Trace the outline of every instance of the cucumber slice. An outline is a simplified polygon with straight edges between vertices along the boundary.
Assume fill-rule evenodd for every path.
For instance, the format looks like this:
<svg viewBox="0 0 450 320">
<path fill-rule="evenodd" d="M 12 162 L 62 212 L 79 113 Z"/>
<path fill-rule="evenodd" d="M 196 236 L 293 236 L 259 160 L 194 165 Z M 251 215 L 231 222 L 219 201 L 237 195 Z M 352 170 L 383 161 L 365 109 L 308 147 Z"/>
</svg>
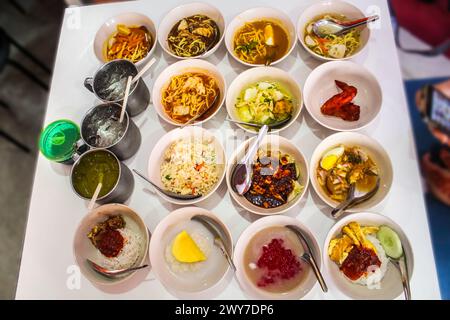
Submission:
<svg viewBox="0 0 450 320">
<path fill-rule="evenodd" d="M 392 258 L 397 259 L 403 255 L 403 251 L 401 241 L 397 233 L 389 227 L 384 225 L 379 228 L 376 237 L 380 242 L 387 255 Z"/>
</svg>

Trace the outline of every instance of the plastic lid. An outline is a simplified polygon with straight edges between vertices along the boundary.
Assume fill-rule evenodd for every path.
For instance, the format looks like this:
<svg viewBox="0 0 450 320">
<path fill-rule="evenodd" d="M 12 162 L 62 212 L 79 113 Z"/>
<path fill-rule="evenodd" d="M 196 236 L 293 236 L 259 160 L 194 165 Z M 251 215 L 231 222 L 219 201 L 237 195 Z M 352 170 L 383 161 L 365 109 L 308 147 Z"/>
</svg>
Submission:
<svg viewBox="0 0 450 320">
<path fill-rule="evenodd" d="M 69 120 L 63 119 L 51 123 L 43 130 L 40 136 L 39 145 L 40 151 L 47 159 L 58 162 L 68 161 L 76 150 L 76 143 L 81 138 L 80 134 L 80 130 L 77 124 Z"/>
</svg>

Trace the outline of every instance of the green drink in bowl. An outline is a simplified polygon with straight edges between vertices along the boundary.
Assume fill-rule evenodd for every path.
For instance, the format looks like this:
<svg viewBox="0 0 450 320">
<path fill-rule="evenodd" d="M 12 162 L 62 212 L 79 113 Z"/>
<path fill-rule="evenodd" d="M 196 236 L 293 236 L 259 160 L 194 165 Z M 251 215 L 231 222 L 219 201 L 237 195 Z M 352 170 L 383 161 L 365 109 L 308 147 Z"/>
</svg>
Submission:
<svg viewBox="0 0 450 320">
<path fill-rule="evenodd" d="M 40 135 L 39 146 L 41 153 L 48 159 L 59 163 L 70 164 L 74 162 L 73 157 L 79 146 L 81 140 L 80 130 L 77 124 L 69 120 L 62 119 L 53 122 L 46 126 Z"/>
<path fill-rule="evenodd" d="M 118 158 L 110 151 L 106 149 L 93 149 L 83 153 L 75 162 L 70 173 L 72 187 L 76 194 L 82 198 L 88 200 L 92 198 L 98 184 L 103 183 L 97 199 L 98 203 L 102 204 L 114 202 L 115 203 L 124 203 L 130 196 L 134 187 L 134 179 L 131 172 L 128 167 L 118 160 Z"/>
</svg>

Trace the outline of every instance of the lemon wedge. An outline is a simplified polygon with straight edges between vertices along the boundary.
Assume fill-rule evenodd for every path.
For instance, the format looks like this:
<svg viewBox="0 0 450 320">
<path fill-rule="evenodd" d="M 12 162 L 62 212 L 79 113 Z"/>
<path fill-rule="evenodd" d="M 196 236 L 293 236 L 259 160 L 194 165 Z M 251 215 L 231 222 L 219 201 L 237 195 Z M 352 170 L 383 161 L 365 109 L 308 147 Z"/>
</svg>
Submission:
<svg viewBox="0 0 450 320">
<path fill-rule="evenodd" d="M 188 233 L 184 230 L 175 237 L 172 248 L 172 253 L 176 260 L 180 262 L 187 263 L 193 263 L 202 261 L 206 260 L 206 257 Z"/>
<path fill-rule="evenodd" d="M 339 146 L 337 147 L 332 149 L 325 153 L 320 162 L 320 165 L 323 169 L 328 170 L 332 169 L 335 165 L 339 158 L 343 155 L 344 151 L 344 147 L 343 146 Z"/>
</svg>

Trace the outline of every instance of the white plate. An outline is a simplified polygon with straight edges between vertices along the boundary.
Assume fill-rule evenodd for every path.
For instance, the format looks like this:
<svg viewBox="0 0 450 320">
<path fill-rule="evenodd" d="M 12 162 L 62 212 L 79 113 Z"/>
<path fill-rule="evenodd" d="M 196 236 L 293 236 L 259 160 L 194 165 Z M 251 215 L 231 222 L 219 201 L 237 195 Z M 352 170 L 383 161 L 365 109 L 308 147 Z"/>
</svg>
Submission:
<svg viewBox="0 0 450 320">
<path fill-rule="evenodd" d="M 350 131 L 359 130 L 367 126 L 375 120 L 381 110 L 382 100 L 382 92 L 379 84 L 374 75 L 361 65 L 348 61 L 334 61 L 320 65 L 312 71 L 305 82 L 304 91 L 304 97 L 305 107 L 313 118 L 320 124 L 330 129 L 338 131 Z M 345 121 L 338 117 L 323 115 L 320 109 L 322 105 L 330 98 L 336 94 L 343 91 L 335 85 L 335 80 L 341 81 L 357 88 L 357 93 L 352 102 L 360 107 L 360 118 L 356 121 Z"/>
<path fill-rule="evenodd" d="M 342 132 L 331 135 L 326 138 L 318 145 L 314 151 L 310 161 L 310 177 L 311 183 L 315 191 L 323 201 L 331 207 L 336 207 L 339 203 L 329 197 L 320 185 L 317 179 L 316 170 L 323 155 L 328 151 L 341 144 L 348 147 L 357 146 L 361 148 L 372 159 L 379 169 L 380 183 L 379 189 L 373 197 L 364 202 L 346 210 L 346 212 L 356 212 L 369 209 L 377 205 L 383 201 L 388 194 L 392 185 L 393 177 L 393 171 L 391 162 L 387 153 L 381 145 L 374 139 L 362 134 L 354 132 Z"/>
<path fill-rule="evenodd" d="M 361 212 L 346 216 L 339 220 L 329 231 L 322 249 L 325 274 L 325 280 L 331 280 L 327 282 L 331 291 L 340 298 L 363 299 L 381 299 L 385 300 L 390 299 L 394 299 L 401 296 L 403 291 L 402 283 L 400 273 L 392 263 L 389 263 L 387 271 L 381 282 L 381 288 L 371 290 L 364 286 L 352 283 L 341 273 L 337 264 L 330 259 L 328 255 L 328 244 L 332 239 L 341 234 L 342 227 L 351 222 L 355 221 L 364 226 L 375 226 L 386 225 L 393 229 L 399 236 L 403 246 L 407 262 L 410 279 L 412 276 L 414 265 L 414 261 L 412 249 L 408 238 L 399 225 L 389 218 L 380 214 L 368 212 Z M 414 298 L 414 292 L 411 292 L 412 298 Z"/>
<path fill-rule="evenodd" d="M 327 14 L 341 14 L 352 20 L 359 19 L 365 17 L 364 13 L 356 7 L 346 2 L 342 1 L 329 0 L 313 4 L 301 13 L 297 23 L 297 34 L 300 42 L 307 52 L 317 59 L 325 61 L 341 60 L 345 60 L 356 57 L 358 55 L 365 49 L 370 37 L 370 29 L 364 27 L 361 31 L 360 38 L 360 46 L 353 54 L 344 58 L 334 58 L 322 56 L 312 51 L 304 42 L 306 25 L 319 16 Z"/>
<path fill-rule="evenodd" d="M 183 125 L 171 119 L 166 113 L 162 104 L 162 96 L 163 90 L 169 85 L 171 77 L 190 72 L 198 72 L 203 73 L 215 79 L 220 91 L 220 95 L 217 102 L 214 104 L 215 110 L 208 117 L 200 121 L 196 121 L 195 124 L 199 125 L 207 121 L 216 115 L 219 111 L 225 99 L 227 88 L 225 79 L 219 69 L 211 63 L 200 59 L 191 59 L 179 61 L 170 65 L 160 73 L 154 84 L 152 92 L 152 99 L 155 110 L 162 119 L 168 123 L 177 126 L 181 126 Z"/>
<path fill-rule="evenodd" d="M 226 178 L 228 189 L 232 197 L 242 208 L 259 215 L 271 215 L 284 213 L 298 204 L 305 194 L 309 184 L 308 165 L 305 157 L 301 151 L 289 140 L 283 137 L 276 135 L 268 135 L 261 141 L 260 149 L 266 150 L 268 149 L 274 152 L 280 151 L 287 154 L 291 155 L 295 160 L 300 169 L 300 175 L 299 182 L 303 187 L 302 191 L 294 200 L 275 208 L 271 208 L 267 209 L 254 205 L 243 196 L 238 195 L 233 189 L 231 185 L 231 175 L 238 160 L 239 161 L 244 157 L 246 149 L 257 137 L 253 137 L 247 140 L 239 146 L 231 156 L 227 169 Z"/>
<path fill-rule="evenodd" d="M 153 148 L 148 161 L 148 178 L 158 186 L 164 189 L 161 180 L 160 169 L 162 162 L 163 164 L 165 150 L 174 142 L 180 139 L 195 137 L 210 141 L 214 146 L 217 158 L 217 163 L 219 170 L 218 180 L 208 193 L 198 198 L 189 200 L 181 200 L 172 198 L 167 196 L 155 189 L 156 192 L 165 200 L 172 203 L 180 205 L 191 205 L 197 203 L 206 199 L 214 193 L 220 185 L 225 175 L 226 165 L 226 156 L 223 147 L 218 139 L 209 131 L 200 127 L 192 126 L 187 126 L 189 127 L 175 129 L 167 133 L 162 137 L 158 141 Z"/>
<path fill-rule="evenodd" d="M 237 109 L 235 106 L 237 99 L 240 96 L 241 92 L 249 86 L 261 81 L 270 81 L 279 83 L 293 96 L 293 111 L 290 120 L 281 128 L 271 130 L 271 133 L 279 132 L 289 127 L 295 122 L 299 115 L 303 106 L 301 90 L 295 79 L 285 71 L 281 69 L 273 67 L 256 67 L 247 70 L 238 75 L 233 81 L 229 87 L 226 99 L 226 106 L 229 117 L 234 120 L 241 121 L 237 113 Z M 238 124 L 235 125 L 250 133 L 254 133 L 257 131 L 252 128 Z"/>
<path fill-rule="evenodd" d="M 117 24 L 124 24 L 128 26 L 145 26 L 150 33 L 152 37 L 153 43 L 151 48 L 145 57 L 139 61 L 135 63 L 137 68 L 143 67 L 149 60 L 153 53 L 156 47 L 157 39 L 157 30 L 152 20 L 146 16 L 139 13 L 131 13 L 123 13 L 110 18 L 103 24 L 97 32 L 94 41 L 94 52 L 98 60 L 103 63 L 107 62 L 103 55 L 103 46 L 110 36 L 112 34 L 117 31 Z"/>
<path fill-rule="evenodd" d="M 242 61 L 235 55 L 233 41 L 234 43 L 234 37 L 237 31 L 247 22 L 266 20 L 273 21 L 281 25 L 287 32 L 289 43 L 288 49 L 284 56 L 277 60 L 272 62 L 271 65 L 276 65 L 285 59 L 292 51 L 295 45 L 296 37 L 295 27 L 288 15 L 277 9 L 269 7 L 257 7 L 245 11 L 236 16 L 228 25 L 225 37 L 225 45 L 230 55 L 237 61 L 244 65 L 252 67 L 257 66 L 261 66 L 264 64 L 252 64 Z"/>
<path fill-rule="evenodd" d="M 245 272 L 244 263 L 244 255 L 248 244 L 256 233 L 267 228 L 277 226 L 294 225 L 300 228 L 305 236 L 308 240 L 319 268 L 320 270 L 321 262 L 321 258 L 320 249 L 315 238 L 306 226 L 294 218 L 286 216 L 272 216 L 262 218 L 254 222 L 244 230 L 239 238 L 235 247 L 234 261 L 237 269 L 236 276 L 243 291 L 253 299 L 301 299 L 314 287 L 317 282 L 315 275 L 309 266 L 302 260 L 302 264 L 308 268 L 306 277 L 298 287 L 284 294 L 272 293 L 257 287 L 248 277 Z"/>
<path fill-rule="evenodd" d="M 73 248 L 74 257 L 82 273 L 88 280 L 97 285 L 116 285 L 125 281 L 134 275 L 137 271 L 131 272 L 121 277 L 111 278 L 103 276 L 96 272 L 87 264 L 86 259 L 89 259 L 95 262 L 101 254 L 93 245 L 87 235 L 95 225 L 106 220 L 112 215 L 122 215 L 126 223 L 126 227 L 140 235 L 143 240 L 139 257 L 133 266 L 138 266 L 142 265 L 148 253 L 149 241 L 149 234 L 146 225 L 139 215 L 126 205 L 120 204 L 108 204 L 97 207 L 87 214 L 81 221 L 74 235 Z"/>
<path fill-rule="evenodd" d="M 215 215 L 211 212 L 201 208 L 193 207 L 185 207 L 172 212 L 160 221 L 152 235 L 152 240 L 150 246 L 150 259 L 153 270 L 156 276 L 166 289 L 179 298 L 190 299 L 210 299 L 222 291 L 227 284 L 228 275 L 231 273 L 231 269 L 220 249 L 213 244 L 214 238 L 212 234 L 203 226 L 198 222 L 190 221 L 191 217 L 199 214 L 208 216 L 215 220 L 220 227 L 225 239 L 227 246 L 232 249 L 233 245 L 233 241 L 229 230 L 225 224 Z M 165 253 L 166 249 L 170 242 L 179 232 L 183 231 L 184 226 L 189 233 L 189 228 L 200 228 L 201 232 L 207 237 L 212 250 L 210 255 L 210 259 L 215 258 L 218 262 L 216 268 L 210 268 L 202 274 L 195 278 L 196 276 L 188 273 L 184 276 L 175 274 L 166 262 Z M 195 223 L 195 226 L 186 223 Z"/>
<path fill-rule="evenodd" d="M 221 12 L 214 6 L 206 3 L 194 2 L 176 7 L 167 13 L 159 24 L 159 28 L 158 41 L 160 45 L 166 53 L 175 58 L 180 59 L 205 58 L 214 53 L 219 47 L 225 35 L 225 20 Z M 220 32 L 220 39 L 210 50 L 196 57 L 180 57 L 174 54 L 169 48 L 167 40 L 169 34 L 172 28 L 182 19 L 193 15 L 197 15 L 199 14 L 204 15 L 214 20 L 218 27 Z"/>
</svg>

